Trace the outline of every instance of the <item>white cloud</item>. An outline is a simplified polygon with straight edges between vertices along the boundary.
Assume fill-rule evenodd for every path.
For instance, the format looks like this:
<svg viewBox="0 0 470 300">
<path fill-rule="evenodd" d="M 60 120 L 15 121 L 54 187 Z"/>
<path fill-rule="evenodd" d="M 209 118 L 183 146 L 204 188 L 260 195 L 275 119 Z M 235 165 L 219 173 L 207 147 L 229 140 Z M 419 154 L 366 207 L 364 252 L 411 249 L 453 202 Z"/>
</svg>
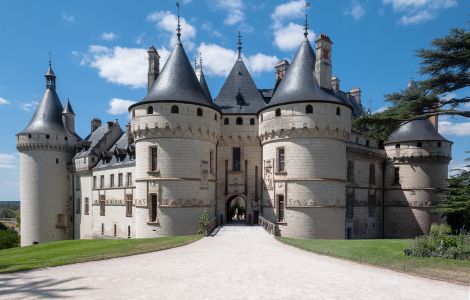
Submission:
<svg viewBox="0 0 470 300">
<path fill-rule="evenodd" d="M 289 19 L 302 17 L 304 15 L 306 0 L 295 0 L 276 6 L 271 16 L 274 22 L 274 27 L 279 27 L 282 25 L 282 21 Z"/>
<path fill-rule="evenodd" d="M 361 3 L 356 0 L 352 0 L 349 7 L 343 12 L 345 13 L 343 14 L 352 16 L 355 20 L 360 20 L 358 19 L 362 18 L 365 13 L 365 10 Z"/>
<path fill-rule="evenodd" d="M 99 45 L 91 45 L 86 53 L 83 54 L 75 52 L 75 55 L 81 56 L 81 65 L 89 66 L 98 70 L 99 76 L 105 79 L 109 82 L 121 85 L 126 85 L 135 88 L 141 88 L 146 86 L 147 82 L 147 78 L 148 58 L 147 49 L 139 48 L 134 48 L 118 47 L 110 48 Z M 163 66 L 167 59 L 170 52 L 165 47 L 157 50 L 161 57 L 159 65 Z"/>
<path fill-rule="evenodd" d="M 73 15 L 69 15 L 65 13 L 62 14 L 62 19 L 65 21 L 70 23 L 75 21 L 75 17 Z"/>
<path fill-rule="evenodd" d="M 4 98 L 0 97 L 0 105 L 6 105 L 11 103 Z"/>
<path fill-rule="evenodd" d="M 177 40 L 176 32 L 177 26 L 177 16 L 168 11 L 157 11 L 150 14 L 146 17 L 147 21 L 154 23 L 157 29 L 165 31 L 168 36 L 170 37 L 168 46 L 171 48 L 174 46 Z M 181 26 L 182 29 L 181 34 L 181 39 L 185 46 L 189 49 L 193 49 L 194 47 L 193 39 L 196 37 L 196 31 L 194 27 L 187 22 L 184 18 L 180 18 Z"/>
<path fill-rule="evenodd" d="M 103 32 L 101 36 L 101 40 L 102 39 L 106 41 L 111 41 L 116 39 L 117 37 L 118 39 L 118 35 L 114 34 L 116 33 L 110 32 Z"/>
<path fill-rule="evenodd" d="M 439 123 L 439 131 L 441 134 L 453 136 L 470 136 L 470 122 L 453 123 L 453 122 L 446 120 L 440 120 Z"/>
<path fill-rule="evenodd" d="M 17 156 L 10 154 L 0 153 L 0 169 L 12 169 L 16 168 L 17 160 Z"/>
<path fill-rule="evenodd" d="M 37 101 L 31 101 L 27 102 L 23 102 L 19 103 L 19 108 L 23 110 L 29 112 L 33 111 L 37 107 L 38 103 Z"/>
<path fill-rule="evenodd" d="M 290 22 L 287 26 L 276 29 L 274 33 L 274 44 L 280 49 L 284 51 L 290 51 L 296 49 L 300 44 L 304 38 L 303 34 L 304 30 L 304 26 Z M 315 40 L 315 33 L 309 29 L 309 34 L 310 40 Z"/>
<path fill-rule="evenodd" d="M 436 17 L 440 10 L 441 10 L 453 7 L 457 5 L 457 0 L 383 0 L 382 2 L 386 5 L 391 5 L 394 11 L 401 13 L 402 15 L 399 21 L 400 24 L 405 25 L 416 24 L 425 22 L 432 19 Z"/>
<path fill-rule="evenodd" d="M 128 113 L 128 107 L 136 102 L 131 100 L 127 100 L 116 98 L 110 99 L 108 113 L 114 115 L 118 115 Z"/>
<path fill-rule="evenodd" d="M 214 0 L 216 8 L 226 11 L 228 13 L 224 21 L 225 24 L 230 25 L 234 25 L 243 22 L 245 18 L 243 10 L 243 6 L 244 6 L 243 0 Z"/>
<path fill-rule="evenodd" d="M 216 44 L 208 44 L 202 43 L 197 50 L 203 54 L 204 61 L 203 65 L 205 74 L 213 76 L 227 76 L 232 68 L 234 63 L 238 57 L 238 53 L 234 50 L 228 49 Z M 254 75 L 266 72 L 273 72 L 275 63 L 279 61 L 278 57 L 270 56 L 260 53 L 255 54 L 255 55 L 244 57 L 247 67 Z"/>
<path fill-rule="evenodd" d="M 456 175 L 458 170 L 461 169 L 467 170 L 470 169 L 466 166 L 470 165 L 470 162 L 463 160 L 459 161 L 451 160 L 449 164 L 448 171 L 449 169 L 449 175 Z"/>
</svg>

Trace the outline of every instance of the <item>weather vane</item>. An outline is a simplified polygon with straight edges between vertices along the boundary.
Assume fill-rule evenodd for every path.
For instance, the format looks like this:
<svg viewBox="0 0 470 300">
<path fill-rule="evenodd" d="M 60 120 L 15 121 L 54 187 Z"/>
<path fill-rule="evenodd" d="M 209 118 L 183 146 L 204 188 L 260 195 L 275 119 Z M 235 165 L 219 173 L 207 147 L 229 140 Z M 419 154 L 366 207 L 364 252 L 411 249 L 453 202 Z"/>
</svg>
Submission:
<svg viewBox="0 0 470 300">
<path fill-rule="evenodd" d="M 305 17 L 304 32 L 304 36 L 307 37 L 308 35 L 308 28 L 309 30 L 308 21 L 308 9 L 310 6 L 310 1 L 306 1 L 305 4 Z"/>
<path fill-rule="evenodd" d="M 177 17 L 178 21 L 177 30 L 177 35 L 179 41 L 181 36 L 181 32 L 180 15 L 180 5 L 179 0 L 176 1 L 177 11 Z"/>
<path fill-rule="evenodd" d="M 242 48 L 241 32 L 239 30 L 238 35 L 238 40 L 237 44 L 238 54 L 238 58 L 241 58 Z"/>
</svg>

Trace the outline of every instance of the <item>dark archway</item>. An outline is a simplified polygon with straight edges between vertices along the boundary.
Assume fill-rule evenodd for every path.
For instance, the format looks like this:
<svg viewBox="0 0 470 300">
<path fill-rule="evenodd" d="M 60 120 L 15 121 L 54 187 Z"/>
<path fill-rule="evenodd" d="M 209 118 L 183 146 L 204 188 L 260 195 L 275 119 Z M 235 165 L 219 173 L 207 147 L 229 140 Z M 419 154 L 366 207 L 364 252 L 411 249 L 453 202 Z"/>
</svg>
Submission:
<svg viewBox="0 0 470 300">
<path fill-rule="evenodd" d="M 226 215 L 226 223 L 240 223 L 244 224 L 247 223 L 248 219 L 247 210 L 247 205 L 246 201 L 242 196 L 238 195 L 235 195 L 231 197 L 226 201 L 225 209 Z"/>
</svg>

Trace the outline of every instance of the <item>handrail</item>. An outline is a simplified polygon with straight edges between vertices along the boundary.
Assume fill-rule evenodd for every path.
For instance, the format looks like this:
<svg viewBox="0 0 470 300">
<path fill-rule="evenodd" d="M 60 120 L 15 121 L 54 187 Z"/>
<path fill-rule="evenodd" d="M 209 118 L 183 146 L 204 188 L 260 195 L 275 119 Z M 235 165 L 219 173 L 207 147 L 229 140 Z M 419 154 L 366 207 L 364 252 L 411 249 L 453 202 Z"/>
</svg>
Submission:
<svg viewBox="0 0 470 300">
<path fill-rule="evenodd" d="M 205 236 L 209 236 L 216 227 L 218 226 L 217 217 L 215 217 L 208 221 L 208 222 L 205 227 Z"/>
<path fill-rule="evenodd" d="M 279 226 L 276 224 L 272 222 L 261 216 L 259 216 L 259 225 L 263 226 L 263 227 L 268 233 L 273 235 L 276 236 L 280 236 Z"/>
</svg>

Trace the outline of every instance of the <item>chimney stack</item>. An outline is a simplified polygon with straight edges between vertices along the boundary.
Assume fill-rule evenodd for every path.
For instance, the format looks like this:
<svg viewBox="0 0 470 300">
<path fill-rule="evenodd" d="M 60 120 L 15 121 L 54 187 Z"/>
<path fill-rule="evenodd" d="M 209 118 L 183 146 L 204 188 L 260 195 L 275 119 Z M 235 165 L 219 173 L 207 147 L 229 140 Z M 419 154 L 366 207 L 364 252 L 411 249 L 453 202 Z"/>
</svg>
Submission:
<svg viewBox="0 0 470 300">
<path fill-rule="evenodd" d="M 130 145 L 134 142 L 134 138 L 131 130 L 131 125 L 132 124 L 128 123 L 126 125 L 126 130 L 128 142 L 129 146 Z"/>
<path fill-rule="evenodd" d="M 151 91 L 150 90 L 153 85 L 159 74 L 160 69 L 159 68 L 159 61 L 160 57 L 155 47 L 151 46 L 148 51 L 149 66 L 148 71 L 148 91 Z"/>
<path fill-rule="evenodd" d="M 316 53 L 315 72 L 315 76 L 319 85 L 321 88 L 332 89 L 332 67 L 331 60 L 332 42 L 328 36 L 322 33 L 316 41 Z"/>
<path fill-rule="evenodd" d="M 355 88 L 351 89 L 349 93 L 352 98 L 359 104 L 361 104 L 361 89 L 359 88 Z"/>
<path fill-rule="evenodd" d="M 282 80 L 285 75 L 287 70 L 289 66 L 289 64 L 287 60 L 282 60 L 275 64 L 276 81 Z"/>
<path fill-rule="evenodd" d="M 93 118 L 91 122 L 91 130 L 92 134 L 97 128 L 99 128 L 102 124 L 101 120 L 97 118 Z"/>
<path fill-rule="evenodd" d="M 332 88 L 335 93 L 338 93 L 340 90 L 340 81 L 338 77 L 334 76 L 332 78 Z"/>
</svg>

